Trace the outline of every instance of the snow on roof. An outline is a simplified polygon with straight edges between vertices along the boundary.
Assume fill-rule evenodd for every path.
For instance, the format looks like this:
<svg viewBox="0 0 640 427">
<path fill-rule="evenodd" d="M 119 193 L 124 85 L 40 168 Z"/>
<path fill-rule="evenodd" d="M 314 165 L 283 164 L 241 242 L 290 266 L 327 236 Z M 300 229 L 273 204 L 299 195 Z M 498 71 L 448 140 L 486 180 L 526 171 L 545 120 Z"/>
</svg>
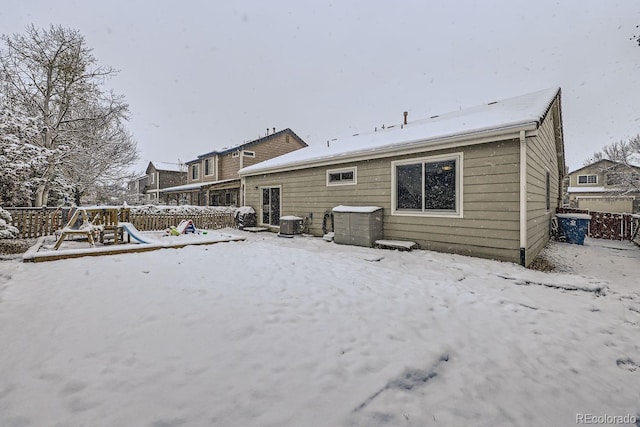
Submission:
<svg viewBox="0 0 640 427">
<path fill-rule="evenodd" d="M 610 192 L 621 191 L 615 188 L 593 187 L 594 186 L 586 187 L 580 187 L 570 186 L 567 190 L 568 193 L 591 193 Z"/>
<path fill-rule="evenodd" d="M 160 162 L 152 161 L 149 163 L 152 163 L 156 169 L 157 170 L 176 172 L 184 172 L 185 170 L 184 166 L 178 163 L 164 162 Z"/>
<path fill-rule="evenodd" d="M 188 184 L 161 189 L 158 191 L 162 193 L 167 192 L 175 192 L 192 190 L 199 189 L 205 184 L 201 183 L 191 183 L 193 184 Z"/>
<path fill-rule="evenodd" d="M 240 143 L 229 145 L 197 156 L 197 159 L 191 160 L 186 163 L 191 163 L 198 162 L 202 159 L 208 157 L 216 155 L 221 155 L 236 151 L 242 148 L 247 148 L 251 146 L 265 141 L 271 139 L 276 136 L 286 133 L 290 134 L 305 146 L 307 145 L 298 135 L 289 128 L 287 128 L 277 132 L 269 134 L 265 136 L 258 137 L 258 138 Z"/>
<path fill-rule="evenodd" d="M 410 122 L 406 125 L 394 125 L 377 131 L 306 147 L 266 161 L 239 170 L 240 175 L 249 175 L 266 171 L 316 163 L 323 161 L 337 161 L 353 156 L 374 153 L 378 151 L 420 145 L 448 138 L 472 135 L 495 130 L 511 130 L 529 125 L 537 126 L 548 110 L 551 104 L 559 92 L 559 88 L 552 88 L 504 100 Z"/>
</svg>

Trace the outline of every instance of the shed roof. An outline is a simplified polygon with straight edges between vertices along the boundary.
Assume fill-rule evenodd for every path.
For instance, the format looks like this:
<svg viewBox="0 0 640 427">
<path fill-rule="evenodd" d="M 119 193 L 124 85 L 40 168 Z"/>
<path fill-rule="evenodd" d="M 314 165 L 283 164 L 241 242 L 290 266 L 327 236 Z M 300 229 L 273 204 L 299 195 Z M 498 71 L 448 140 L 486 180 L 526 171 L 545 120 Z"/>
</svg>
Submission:
<svg viewBox="0 0 640 427">
<path fill-rule="evenodd" d="M 533 130 L 537 128 L 548 112 L 553 102 L 560 94 L 560 88 L 552 88 L 445 114 L 435 115 L 428 118 L 412 121 L 405 125 L 399 124 L 375 131 L 338 140 L 330 141 L 326 144 L 313 145 L 242 169 L 238 173 L 243 176 L 290 168 L 311 167 L 319 163 L 340 162 L 356 156 L 369 154 L 373 157 L 382 152 L 396 149 L 434 145 L 441 141 L 474 137 L 493 132 L 513 132 L 519 130 Z"/>
</svg>

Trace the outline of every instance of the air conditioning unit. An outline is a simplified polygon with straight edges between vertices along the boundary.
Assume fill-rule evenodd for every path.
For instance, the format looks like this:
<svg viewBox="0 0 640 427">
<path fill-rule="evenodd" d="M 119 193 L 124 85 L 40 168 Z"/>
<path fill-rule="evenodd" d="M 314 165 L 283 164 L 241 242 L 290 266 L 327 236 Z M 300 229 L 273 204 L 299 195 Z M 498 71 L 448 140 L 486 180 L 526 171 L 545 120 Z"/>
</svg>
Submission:
<svg viewBox="0 0 640 427">
<path fill-rule="evenodd" d="M 301 234 L 303 229 L 303 218 L 295 216 L 284 216 L 279 218 L 280 230 L 280 235 L 291 236 L 297 234 Z"/>
</svg>

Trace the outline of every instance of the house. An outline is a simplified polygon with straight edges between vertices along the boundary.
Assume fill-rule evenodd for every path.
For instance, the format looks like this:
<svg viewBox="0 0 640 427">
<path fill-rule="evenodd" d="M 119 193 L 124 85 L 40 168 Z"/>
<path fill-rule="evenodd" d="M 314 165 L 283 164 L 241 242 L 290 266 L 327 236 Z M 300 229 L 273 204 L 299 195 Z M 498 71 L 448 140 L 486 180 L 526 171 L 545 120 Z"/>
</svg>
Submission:
<svg viewBox="0 0 640 427">
<path fill-rule="evenodd" d="M 289 128 L 276 132 L 274 127 L 271 133 L 267 132 L 266 136 L 244 143 L 219 149 L 200 155 L 195 159 L 187 162 L 188 172 L 188 178 L 186 184 L 162 189 L 161 193 L 169 200 L 185 204 L 209 206 L 238 206 L 242 204 L 241 195 L 241 184 L 238 170 L 281 155 L 306 147 L 306 143 Z"/>
<path fill-rule="evenodd" d="M 570 207 L 595 211 L 626 213 L 640 213 L 640 167 L 603 159 L 568 173 L 568 184 L 567 193 Z"/>
<path fill-rule="evenodd" d="M 161 192 L 164 188 L 177 186 L 186 183 L 187 179 L 186 167 L 180 163 L 158 162 L 150 161 L 146 169 L 145 174 L 135 178 L 128 183 L 128 189 L 127 200 L 131 203 L 158 202 L 164 203 L 166 200 Z"/>
<path fill-rule="evenodd" d="M 134 177 L 128 181 L 127 186 L 127 193 L 125 199 L 129 204 L 135 204 L 142 203 L 146 200 L 146 196 L 144 193 L 146 185 L 147 187 L 148 177 L 145 173 Z"/>
<path fill-rule="evenodd" d="M 561 184 L 565 168 L 560 89 L 549 89 L 476 107 L 409 122 L 405 113 L 403 122 L 367 133 L 308 147 L 240 170 L 245 203 L 256 210 L 259 224 L 278 229 L 280 216 L 293 215 L 307 218 L 309 232 L 318 236 L 329 229 L 330 211 L 338 205 L 382 207 L 383 239 L 412 241 L 427 249 L 529 264 L 549 240 L 551 219 L 561 200 Z"/>
</svg>

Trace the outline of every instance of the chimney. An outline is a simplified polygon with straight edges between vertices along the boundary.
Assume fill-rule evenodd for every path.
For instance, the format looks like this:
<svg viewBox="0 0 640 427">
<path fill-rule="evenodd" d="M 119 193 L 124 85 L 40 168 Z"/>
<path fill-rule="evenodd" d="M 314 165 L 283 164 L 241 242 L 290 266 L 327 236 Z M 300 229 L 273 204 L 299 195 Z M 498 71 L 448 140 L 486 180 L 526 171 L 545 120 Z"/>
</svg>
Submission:
<svg viewBox="0 0 640 427">
<path fill-rule="evenodd" d="M 267 128 L 266 130 L 266 134 L 268 137 L 269 133 L 269 128 Z"/>
<path fill-rule="evenodd" d="M 272 133 L 275 133 L 276 129 L 274 126 L 272 129 Z"/>
<path fill-rule="evenodd" d="M 404 125 L 408 124 L 407 123 L 407 120 L 408 112 L 406 111 L 403 113 L 404 117 Z"/>
</svg>

